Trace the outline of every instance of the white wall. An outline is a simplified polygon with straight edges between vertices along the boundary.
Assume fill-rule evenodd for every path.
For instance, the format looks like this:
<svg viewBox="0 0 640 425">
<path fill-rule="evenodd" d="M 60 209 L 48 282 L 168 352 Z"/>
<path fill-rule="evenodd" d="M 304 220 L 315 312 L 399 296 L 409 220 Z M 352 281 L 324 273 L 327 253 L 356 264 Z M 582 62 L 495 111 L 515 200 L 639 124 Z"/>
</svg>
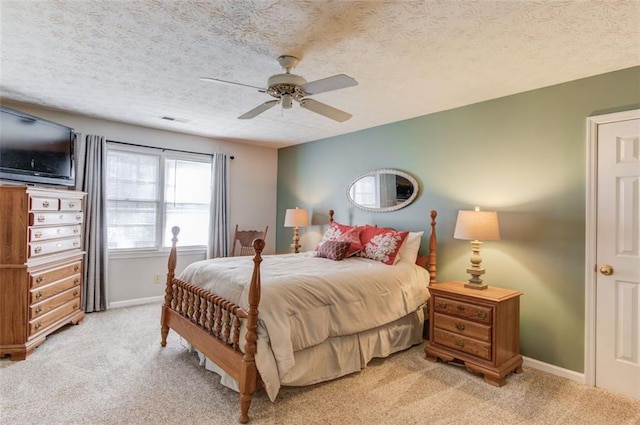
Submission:
<svg viewBox="0 0 640 425">
<path fill-rule="evenodd" d="M 230 236 L 237 223 L 242 227 L 260 229 L 269 226 L 269 235 L 265 249 L 266 254 L 275 253 L 276 230 L 277 150 L 248 144 L 224 141 L 170 131 L 160 130 L 54 111 L 29 105 L 7 103 L 3 102 L 3 106 L 19 110 L 56 122 L 73 127 L 77 133 L 102 135 L 111 140 L 136 144 L 205 153 L 223 152 L 236 157 L 230 163 Z M 110 303 L 122 304 L 135 300 L 163 296 L 166 271 L 167 254 L 162 254 L 135 258 L 118 255 L 109 256 L 108 298 Z M 204 258 L 204 252 L 192 252 L 179 255 L 177 267 L 179 271 L 191 262 Z M 155 274 L 160 274 L 160 284 L 155 283 Z"/>
</svg>

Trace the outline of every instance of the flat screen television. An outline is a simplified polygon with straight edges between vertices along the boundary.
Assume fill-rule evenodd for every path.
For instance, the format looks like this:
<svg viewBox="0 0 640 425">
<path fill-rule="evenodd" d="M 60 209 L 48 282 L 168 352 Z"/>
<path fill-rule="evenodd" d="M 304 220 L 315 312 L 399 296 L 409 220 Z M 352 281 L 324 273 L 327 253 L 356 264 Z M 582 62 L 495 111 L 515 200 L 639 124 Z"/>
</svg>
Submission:
<svg viewBox="0 0 640 425">
<path fill-rule="evenodd" d="M 69 127 L 5 107 L 0 107 L 0 179 L 36 184 L 73 186 L 75 182 L 74 165 L 74 129 Z"/>
</svg>

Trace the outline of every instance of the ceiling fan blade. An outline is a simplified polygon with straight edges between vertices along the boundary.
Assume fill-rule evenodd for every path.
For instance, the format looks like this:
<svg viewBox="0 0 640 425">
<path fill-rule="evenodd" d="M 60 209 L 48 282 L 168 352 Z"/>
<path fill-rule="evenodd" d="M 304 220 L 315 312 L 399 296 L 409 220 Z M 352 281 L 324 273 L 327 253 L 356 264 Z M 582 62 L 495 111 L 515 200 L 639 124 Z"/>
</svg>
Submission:
<svg viewBox="0 0 640 425">
<path fill-rule="evenodd" d="M 218 79 L 214 78 L 206 77 L 200 77 L 200 81 L 212 82 L 230 84 L 247 87 L 256 89 L 262 92 L 266 92 L 266 88 L 254 86 L 236 82 Z"/>
<path fill-rule="evenodd" d="M 316 94 L 339 89 L 350 87 L 358 85 L 358 82 L 350 76 L 343 74 L 339 74 L 334 76 L 306 83 L 300 86 L 304 91 L 308 95 Z"/>
<path fill-rule="evenodd" d="M 262 113 L 276 105 L 279 101 L 277 100 L 270 100 L 249 111 L 242 115 L 237 118 L 240 119 L 250 119 Z"/>
<path fill-rule="evenodd" d="M 351 114 L 312 99 L 301 99 L 299 103 L 301 107 L 329 118 L 339 122 L 343 122 L 351 118 L 353 116 Z"/>
</svg>

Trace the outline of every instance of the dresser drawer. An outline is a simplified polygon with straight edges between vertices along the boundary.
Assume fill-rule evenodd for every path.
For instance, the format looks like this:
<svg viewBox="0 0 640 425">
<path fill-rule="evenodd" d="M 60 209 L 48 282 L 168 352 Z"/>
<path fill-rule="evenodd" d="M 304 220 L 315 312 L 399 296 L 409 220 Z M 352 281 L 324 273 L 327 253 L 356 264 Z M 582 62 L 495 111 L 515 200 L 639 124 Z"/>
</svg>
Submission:
<svg viewBox="0 0 640 425">
<path fill-rule="evenodd" d="M 81 281 L 81 275 L 77 274 L 61 280 L 49 285 L 30 290 L 30 303 L 33 304 L 38 303 L 63 292 L 69 289 L 80 285 Z M 74 289 L 80 293 L 80 289 L 79 287 Z"/>
<path fill-rule="evenodd" d="M 492 320 L 492 308 L 472 304 L 439 296 L 436 296 L 434 300 L 434 312 L 438 312 L 446 314 L 453 315 L 463 318 L 486 324 L 491 324 Z"/>
<path fill-rule="evenodd" d="M 59 208 L 59 198 L 37 197 L 30 197 L 30 210 L 35 211 L 57 211 Z"/>
<path fill-rule="evenodd" d="M 485 325 L 459 318 L 438 313 L 434 313 L 434 326 L 451 332 L 476 339 L 487 342 L 490 342 L 491 336 L 491 326 Z"/>
<path fill-rule="evenodd" d="M 83 215 L 79 212 L 42 212 L 38 213 L 29 213 L 29 221 L 31 226 L 50 225 L 73 224 L 80 224 L 83 220 Z"/>
<path fill-rule="evenodd" d="M 34 241 L 49 240 L 51 239 L 67 237 L 79 235 L 81 232 L 81 225 L 76 225 L 70 226 L 66 226 L 48 227 L 29 227 L 29 241 L 34 242 Z"/>
<path fill-rule="evenodd" d="M 79 299 L 80 291 L 78 287 L 74 287 L 63 292 L 40 303 L 32 304 L 30 308 L 30 320 L 40 317 L 54 310 L 58 307 L 74 299 Z"/>
<path fill-rule="evenodd" d="M 43 330 L 76 311 L 80 310 L 80 299 L 78 298 L 70 301 L 62 305 L 49 313 L 38 318 L 34 319 L 29 322 L 29 337 Z"/>
<path fill-rule="evenodd" d="M 77 237 L 57 240 L 29 243 L 29 257 L 34 257 L 49 254 L 75 249 L 79 249 L 81 246 L 81 241 L 79 236 Z"/>
<path fill-rule="evenodd" d="M 467 353 L 486 360 L 491 360 L 491 344 L 456 334 L 440 329 L 434 329 L 433 333 L 434 337 L 434 343 L 455 349 L 455 350 Z"/>
<path fill-rule="evenodd" d="M 82 273 L 82 261 L 77 262 L 60 267 L 51 269 L 37 273 L 30 273 L 30 288 L 35 288 L 49 284 L 70 276 Z"/>
<path fill-rule="evenodd" d="M 67 199 L 61 198 L 60 201 L 60 208 L 59 206 L 60 211 L 81 211 L 82 209 L 82 201 L 79 199 Z"/>
</svg>

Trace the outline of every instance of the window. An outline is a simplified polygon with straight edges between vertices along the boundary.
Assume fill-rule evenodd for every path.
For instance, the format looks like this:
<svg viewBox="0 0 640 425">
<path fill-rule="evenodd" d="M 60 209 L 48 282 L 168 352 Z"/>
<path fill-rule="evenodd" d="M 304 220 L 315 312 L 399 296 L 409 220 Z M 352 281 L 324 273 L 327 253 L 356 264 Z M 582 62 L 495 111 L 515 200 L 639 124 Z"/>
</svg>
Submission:
<svg viewBox="0 0 640 425">
<path fill-rule="evenodd" d="M 180 226 L 180 242 L 182 246 L 206 246 L 208 242 L 211 189 L 211 158 L 206 156 L 184 154 L 179 152 L 157 151 L 153 149 L 117 148 L 110 146 L 107 157 L 107 198 L 108 244 L 110 250 L 131 249 L 155 250 L 171 246 L 171 227 Z"/>
</svg>

